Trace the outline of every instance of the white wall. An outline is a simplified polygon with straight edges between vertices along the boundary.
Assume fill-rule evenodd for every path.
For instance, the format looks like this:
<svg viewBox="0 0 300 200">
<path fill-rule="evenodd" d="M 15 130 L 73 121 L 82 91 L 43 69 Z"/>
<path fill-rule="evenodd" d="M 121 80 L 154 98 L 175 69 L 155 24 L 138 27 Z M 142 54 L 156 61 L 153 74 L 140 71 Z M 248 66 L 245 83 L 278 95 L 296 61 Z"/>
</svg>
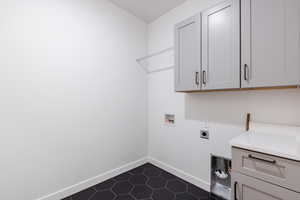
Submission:
<svg viewBox="0 0 300 200">
<path fill-rule="evenodd" d="M 300 125 L 300 109 L 299 105 L 300 99 L 300 89 L 283 90 L 224 92 L 189 94 L 175 93 L 174 90 L 173 70 L 159 72 L 148 75 L 148 111 L 149 153 L 150 157 L 181 170 L 197 179 L 199 186 L 208 189 L 209 185 L 210 153 L 226 157 L 230 157 L 230 150 L 228 142 L 231 138 L 240 134 L 244 129 L 244 119 L 247 112 L 251 112 L 253 116 L 253 121 L 257 122 L 296 125 Z M 188 0 L 187 2 L 171 11 L 149 25 L 148 30 L 148 49 L 149 53 L 173 46 L 173 28 L 175 24 L 223 0 Z M 150 62 L 150 67 L 152 68 L 171 65 L 170 53 Z M 175 114 L 176 125 L 171 127 L 165 126 L 163 117 L 165 113 L 171 114 Z M 205 141 L 200 139 L 200 129 L 204 127 L 208 127 L 210 134 L 210 141 Z"/>
<path fill-rule="evenodd" d="M 145 55 L 146 49 L 146 24 L 119 8 L 104 0 L 1 0 L 0 5 L 0 81 L 0 137 L 0 168 L 1 172 L 0 181 L 0 199 L 13 200 L 31 200 L 41 197 L 125 164 L 139 159 L 147 155 L 147 125 L 146 121 L 147 83 L 145 74 L 135 62 L 136 58 Z"/>
</svg>

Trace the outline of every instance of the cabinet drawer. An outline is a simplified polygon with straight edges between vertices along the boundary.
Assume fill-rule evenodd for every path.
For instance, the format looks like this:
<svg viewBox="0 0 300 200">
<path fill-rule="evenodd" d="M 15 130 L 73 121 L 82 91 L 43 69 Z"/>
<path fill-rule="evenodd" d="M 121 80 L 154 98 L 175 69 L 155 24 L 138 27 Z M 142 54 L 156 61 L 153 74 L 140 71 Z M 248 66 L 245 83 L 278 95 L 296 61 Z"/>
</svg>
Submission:
<svg viewBox="0 0 300 200">
<path fill-rule="evenodd" d="M 233 148 L 232 153 L 233 160 L 232 161 L 233 171 L 248 175 L 266 181 L 295 191 L 300 192 L 300 163 L 298 162 L 273 156 L 241 149 Z"/>
<path fill-rule="evenodd" d="M 295 192 L 275 185 L 265 182 L 255 178 L 240 174 L 241 173 L 233 173 L 232 176 L 232 194 L 233 200 L 300 200 L 300 193 Z"/>
</svg>

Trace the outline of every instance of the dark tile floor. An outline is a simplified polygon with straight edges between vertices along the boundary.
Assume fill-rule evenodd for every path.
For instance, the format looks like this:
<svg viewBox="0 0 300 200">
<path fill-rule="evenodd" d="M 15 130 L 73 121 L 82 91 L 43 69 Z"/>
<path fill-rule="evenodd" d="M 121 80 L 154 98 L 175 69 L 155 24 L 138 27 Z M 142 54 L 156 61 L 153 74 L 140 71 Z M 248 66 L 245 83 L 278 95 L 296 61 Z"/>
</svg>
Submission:
<svg viewBox="0 0 300 200">
<path fill-rule="evenodd" d="M 65 200 L 213 200 L 220 200 L 212 197 L 211 198 L 209 193 L 177 177 L 151 164 L 148 163 L 130 171 L 108 180 L 71 196 L 64 199 Z"/>
</svg>

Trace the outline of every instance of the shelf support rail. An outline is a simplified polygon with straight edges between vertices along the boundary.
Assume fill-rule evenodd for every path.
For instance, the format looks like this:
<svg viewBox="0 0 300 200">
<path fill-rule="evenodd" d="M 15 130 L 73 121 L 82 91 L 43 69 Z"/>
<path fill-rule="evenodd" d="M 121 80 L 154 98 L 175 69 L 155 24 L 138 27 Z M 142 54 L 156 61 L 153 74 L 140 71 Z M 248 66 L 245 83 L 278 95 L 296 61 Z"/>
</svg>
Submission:
<svg viewBox="0 0 300 200">
<path fill-rule="evenodd" d="M 146 73 L 150 73 L 162 71 L 174 68 L 174 66 L 169 66 L 165 67 L 150 71 L 147 67 L 143 62 L 146 61 L 146 60 L 151 58 L 162 54 L 170 51 L 174 50 L 174 47 L 173 46 L 162 50 L 148 55 L 143 57 L 139 58 L 136 60 L 139 65 L 144 69 Z"/>
</svg>

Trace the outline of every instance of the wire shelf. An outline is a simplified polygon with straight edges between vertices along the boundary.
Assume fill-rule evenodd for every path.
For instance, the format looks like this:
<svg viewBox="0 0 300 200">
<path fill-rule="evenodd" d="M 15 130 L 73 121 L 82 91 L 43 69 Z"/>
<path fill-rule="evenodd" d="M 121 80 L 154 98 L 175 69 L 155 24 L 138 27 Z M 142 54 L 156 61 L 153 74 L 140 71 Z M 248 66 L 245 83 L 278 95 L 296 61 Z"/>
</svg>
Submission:
<svg viewBox="0 0 300 200">
<path fill-rule="evenodd" d="M 151 69 L 149 66 L 149 59 L 165 54 L 169 52 L 170 52 L 174 51 L 174 47 L 171 47 L 164 49 L 160 51 L 153 53 L 143 57 L 139 58 L 136 60 L 139 65 L 143 68 L 145 72 L 149 74 L 150 73 L 159 72 L 172 69 L 174 68 L 174 65 L 168 65 L 161 67 L 155 67 L 155 69 Z"/>
</svg>

